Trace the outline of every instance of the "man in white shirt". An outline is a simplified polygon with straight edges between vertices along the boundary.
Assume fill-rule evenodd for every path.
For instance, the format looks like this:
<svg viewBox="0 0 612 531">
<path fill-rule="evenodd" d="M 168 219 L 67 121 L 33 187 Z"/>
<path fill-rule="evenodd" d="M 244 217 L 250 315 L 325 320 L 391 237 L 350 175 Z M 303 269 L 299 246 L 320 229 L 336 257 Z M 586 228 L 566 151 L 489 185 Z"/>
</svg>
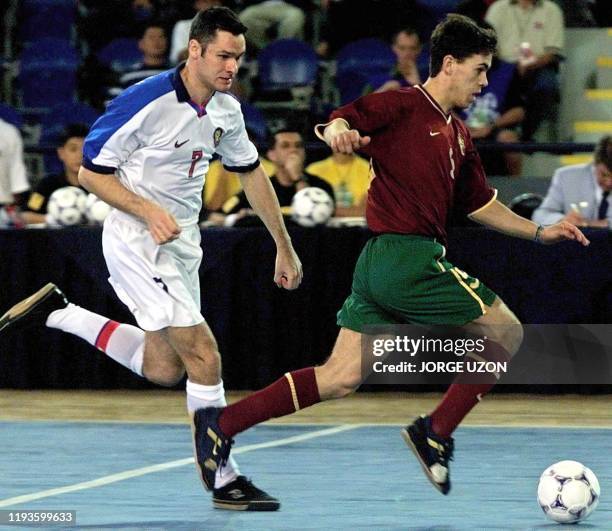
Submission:
<svg viewBox="0 0 612 531">
<path fill-rule="evenodd" d="M 593 163 L 572 165 L 558 169 L 555 173 L 546 196 L 539 208 L 534 211 L 532 218 L 535 222 L 545 225 L 552 224 L 564 220 L 581 227 L 591 227 L 608 228 L 612 227 L 612 211 L 610 193 L 612 189 L 612 136 L 605 136 L 599 141 L 595 150 Z"/>
<path fill-rule="evenodd" d="M 544 118 L 556 123 L 560 96 L 558 73 L 559 62 L 563 55 L 564 39 L 564 24 L 563 13 L 557 4 L 550 0 L 498 0 L 491 5 L 484 19 L 495 28 L 498 38 L 499 58 L 507 62 L 516 63 L 518 72 L 521 77 L 527 105 L 527 115 L 523 125 L 523 137 L 530 139 Z"/>
<path fill-rule="evenodd" d="M 0 330 L 27 317 L 40 317 L 47 326 L 78 335 L 132 371 L 160 385 L 175 386 L 187 372 L 187 406 L 193 423 L 196 410 L 225 404 L 220 357 L 214 337 L 200 312 L 200 290 L 198 272 L 202 256 L 198 223 L 204 178 L 215 151 L 228 171 L 238 172 L 249 201 L 272 235 L 277 248 L 274 282 L 285 289 L 296 289 L 301 282 L 302 269 L 283 222 L 279 204 L 265 171 L 261 167 L 255 146 L 248 140 L 239 103 L 228 92 L 245 51 L 245 28 L 231 10 L 219 6 L 199 13 L 192 24 L 188 45 L 188 62 L 127 89 L 108 106 L 107 111 L 92 127 L 86 139 L 79 181 L 84 187 L 115 208 L 104 224 L 103 248 L 112 287 L 134 315 L 140 328 L 118 323 L 67 302 L 61 291 L 51 283 L 9 310 L 0 320 Z M 220 467 L 201 458 L 208 436 L 197 423 L 193 427 L 197 468 L 207 489 L 212 491 L 215 508 L 237 510 L 277 510 L 281 504 L 241 475 L 231 457 Z"/>
<path fill-rule="evenodd" d="M 23 154 L 23 143 L 18 128 L 0 118 L 0 207 L 7 205 L 24 202 L 25 198 L 21 196 L 31 188 L 27 178 Z"/>
</svg>

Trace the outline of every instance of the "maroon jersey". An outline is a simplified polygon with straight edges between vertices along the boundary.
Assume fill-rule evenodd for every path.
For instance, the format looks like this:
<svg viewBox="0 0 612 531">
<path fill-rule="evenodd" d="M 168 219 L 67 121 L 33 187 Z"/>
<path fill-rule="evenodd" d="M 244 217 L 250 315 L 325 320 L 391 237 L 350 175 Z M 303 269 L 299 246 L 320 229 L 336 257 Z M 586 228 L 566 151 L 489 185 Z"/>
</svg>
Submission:
<svg viewBox="0 0 612 531">
<path fill-rule="evenodd" d="M 338 109 L 332 113 L 331 118 L 343 118 L 362 135 L 371 135 L 371 143 L 361 150 L 372 159 L 373 178 L 368 194 L 366 216 L 369 228 L 376 233 L 416 234 L 438 238 L 445 243 L 447 220 L 452 207 L 465 214 L 473 213 L 496 197 L 496 191 L 488 186 L 483 168 L 468 130 L 460 119 L 451 114 L 446 114 L 421 85 L 398 90 L 368 95 Z"/>
</svg>

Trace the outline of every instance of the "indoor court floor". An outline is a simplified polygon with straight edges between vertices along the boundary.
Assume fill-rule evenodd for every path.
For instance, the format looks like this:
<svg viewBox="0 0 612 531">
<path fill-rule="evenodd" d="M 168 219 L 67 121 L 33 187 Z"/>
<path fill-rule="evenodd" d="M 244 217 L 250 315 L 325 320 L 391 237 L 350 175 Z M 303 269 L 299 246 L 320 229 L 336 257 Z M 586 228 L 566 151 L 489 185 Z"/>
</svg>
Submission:
<svg viewBox="0 0 612 531">
<path fill-rule="evenodd" d="M 288 418 L 264 424 L 239 435 L 233 451 L 244 473 L 254 479 L 257 485 L 282 499 L 279 513 L 215 511 L 196 474 L 191 454 L 190 430 L 185 418 L 183 392 L 91 392 L 7 391 L 0 391 L 0 509 L 77 510 L 77 529 L 285 530 L 302 529 L 419 529 L 426 530 L 521 529 L 572 529 L 546 520 L 535 499 L 539 474 L 551 463 L 564 459 L 580 460 L 598 475 L 602 491 L 600 505 L 590 518 L 575 528 L 586 530 L 612 530 L 612 470 L 610 396 L 557 396 L 493 395 L 480 404 L 456 433 L 456 453 L 452 465 L 453 491 L 445 498 L 430 485 L 399 434 L 400 426 L 435 405 L 439 395 L 359 393 L 345 400 L 319 405 Z M 230 401 L 241 395 L 230 394 Z"/>
</svg>

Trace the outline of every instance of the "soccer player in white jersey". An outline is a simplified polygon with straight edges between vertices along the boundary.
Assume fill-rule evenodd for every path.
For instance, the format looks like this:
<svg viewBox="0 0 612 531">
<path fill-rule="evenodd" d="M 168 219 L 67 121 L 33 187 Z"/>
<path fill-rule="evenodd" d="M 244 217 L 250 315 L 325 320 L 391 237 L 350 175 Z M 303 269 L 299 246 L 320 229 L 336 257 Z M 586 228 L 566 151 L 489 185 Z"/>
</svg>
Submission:
<svg viewBox="0 0 612 531">
<path fill-rule="evenodd" d="M 199 266 L 201 262 L 200 232 L 197 224 L 204 178 L 214 152 L 219 154 L 226 169 L 239 174 L 250 203 L 267 227 L 277 246 L 274 282 L 285 289 L 296 289 L 302 280 L 302 267 L 286 231 L 276 196 L 258 158 L 256 149 L 247 137 L 239 104 L 228 92 L 245 51 L 245 28 L 229 8 L 214 8 L 198 13 L 190 29 L 187 63 L 133 85 L 110 103 L 105 114 L 95 123 L 85 141 L 83 164 L 78 175 L 81 185 L 115 208 L 104 223 L 103 248 L 113 288 L 135 317 L 139 327 L 118 323 L 67 302 L 62 292 L 51 283 L 9 310 L 0 320 L 0 331 L 13 323 L 37 322 L 80 336 L 129 369 L 155 383 L 167 386 L 175 385 L 187 373 L 187 407 L 193 422 L 195 409 L 225 405 L 220 358 L 215 339 L 200 312 Z M 242 476 L 232 458 L 215 473 L 214 485 L 201 470 L 210 465 L 199 458 L 202 436 L 194 425 L 196 464 L 207 489 L 212 490 L 215 508 L 242 510 L 277 510 L 280 503 Z"/>
</svg>

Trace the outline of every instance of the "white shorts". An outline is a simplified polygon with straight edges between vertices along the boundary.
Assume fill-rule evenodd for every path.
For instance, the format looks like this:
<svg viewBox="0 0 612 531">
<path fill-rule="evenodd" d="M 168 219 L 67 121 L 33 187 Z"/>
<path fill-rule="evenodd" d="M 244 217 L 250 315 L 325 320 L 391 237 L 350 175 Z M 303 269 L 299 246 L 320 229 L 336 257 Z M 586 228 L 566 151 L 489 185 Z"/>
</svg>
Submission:
<svg viewBox="0 0 612 531">
<path fill-rule="evenodd" d="M 110 275 L 109 281 L 121 301 L 129 308 L 141 328 L 147 331 L 155 331 L 169 326 L 182 327 L 195 325 L 204 321 L 200 308 L 200 299 L 199 268 L 202 258 L 201 235 L 197 225 L 183 229 L 178 239 L 163 245 L 156 244 L 146 226 L 125 219 L 118 211 L 113 211 L 105 220 L 102 238 L 103 252 Z"/>
</svg>

